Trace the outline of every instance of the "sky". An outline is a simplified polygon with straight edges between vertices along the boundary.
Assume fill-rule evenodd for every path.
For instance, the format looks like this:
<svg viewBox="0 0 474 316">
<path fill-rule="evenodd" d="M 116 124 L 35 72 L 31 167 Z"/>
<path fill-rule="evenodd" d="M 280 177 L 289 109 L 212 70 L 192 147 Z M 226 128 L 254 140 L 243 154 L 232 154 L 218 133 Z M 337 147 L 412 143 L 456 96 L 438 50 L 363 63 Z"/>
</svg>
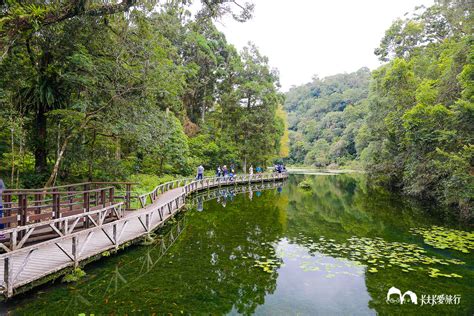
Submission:
<svg viewBox="0 0 474 316">
<path fill-rule="evenodd" d="M 254 17 L 249 21 L 242 23 L 234 21 L 231 17 L 227 17 L 218 22 L 217 26 L 226 36 L 228 41 L 236 46 L 239 50 L 250 41 L 256 44 L 260 51 L 269 58 L 271 66 L 279 69 L 282 91 L 286 91 L 293 85 L 299 85 L 309 82 L 314 75 L 322 77 L 339 73 L 355 71 L 365 66 L 375 70 L 380 64 L 373 52 L 378 45 L 386 30 L 397 17 L 402 17 L 407 12 L 411 12 L 415 6 L 423 5 L 428 6 L 433 4 L 434 0 L 293 0 L 289 1 L 279 0 L 253 0 L 255 7 Z"/>
</svg>

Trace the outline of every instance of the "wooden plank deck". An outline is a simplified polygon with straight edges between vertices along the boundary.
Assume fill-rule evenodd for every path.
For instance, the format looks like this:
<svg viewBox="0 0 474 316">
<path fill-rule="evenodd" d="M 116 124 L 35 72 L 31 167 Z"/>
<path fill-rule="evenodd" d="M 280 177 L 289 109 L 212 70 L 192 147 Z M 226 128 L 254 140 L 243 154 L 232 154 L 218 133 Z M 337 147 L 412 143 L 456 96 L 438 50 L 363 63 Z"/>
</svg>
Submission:
<svg viewBox="0 0 474 316">
<path fill-rule="evenodd" d="M 218 178 L 207 178 L 203 180 L 187 182 L 185 181 L 183 186 L 172 188 L 174 184 L 168 185 L 162 185 L 142 197 L 141 203 L 143 207 L 139 210 L 122 212 L 123 216 L 117 216 L 117 220 L 110 222 L 104 221 L 106 212 L 98 214 L 94 221 L 94 227 L 86 228 L 76 232 L 66 233 L 62 236 L 18 249 L 14 249 L 0 256 L 0 293 L 8 298 L 19 292 L 27 285 L 34 285 L 47 277 L 67 268 L 77 266 L 83 261 L 100 254 L 107 250 L 116 249 L 131 241 L 144 236 L 162 225 L 179 211 L 185 204 L 185 197 L 194 192 L 220 186 L 227 186 L 240 184 L 264 182 L 282 180 L 288 176 L 285 174 L 265 174 L 249 176 L 236 176 L 233 180 Z M 122 206 L 114 206 L 114 211 L 118 214 L 116 209 Z M 147 205 L 149 199 L 151 203 Z"/>
</svg>

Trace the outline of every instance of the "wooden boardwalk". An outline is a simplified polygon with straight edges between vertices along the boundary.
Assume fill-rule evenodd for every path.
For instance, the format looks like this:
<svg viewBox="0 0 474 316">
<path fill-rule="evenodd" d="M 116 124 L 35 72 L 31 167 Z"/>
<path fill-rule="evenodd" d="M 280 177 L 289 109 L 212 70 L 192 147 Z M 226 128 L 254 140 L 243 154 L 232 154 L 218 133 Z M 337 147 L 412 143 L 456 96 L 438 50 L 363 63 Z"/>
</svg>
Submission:
<svg viewBox="0 0 474 316">
<path fill-rule="evenodd" d="M 2 248 L 7 252 L 0 255 L 0 260 L 4 262 L 0 266 L 0 292 L 7 298 L 55 277 L 69 267 L 77 267 L 80 263 L 110 250 L 115 250 L 131 241 L 141 238 L 162 225 L 179 211 L 185 204 L 186 196 L 194 192 L 221 186 L 228 186 L 241 184 L 277 181 L 287 178 L 287 174 L 279 174 L 270 174 L 237 176 L 232 179 L 212 178 L 196 181 L 187 179 L 170 182 L 159 186 L 152 191 L 139 197 L 141 208 L 134 211 L 124 211 L 123 202 L 107 206 L 101 209 L 90 212 L 52 220 L 46 223 L 41 223 L 17 227 L 6 231 L 13 236 L 13 244 L 8 247 L 2 244 Z M 28 237 L 37 229 L 45 229 L 45 227 L 55 233 L 58 237 L 27 246 Z M 79 227 L 78 223 L 86 221 L 90 223 L 89 227 Z"/>
</svg>

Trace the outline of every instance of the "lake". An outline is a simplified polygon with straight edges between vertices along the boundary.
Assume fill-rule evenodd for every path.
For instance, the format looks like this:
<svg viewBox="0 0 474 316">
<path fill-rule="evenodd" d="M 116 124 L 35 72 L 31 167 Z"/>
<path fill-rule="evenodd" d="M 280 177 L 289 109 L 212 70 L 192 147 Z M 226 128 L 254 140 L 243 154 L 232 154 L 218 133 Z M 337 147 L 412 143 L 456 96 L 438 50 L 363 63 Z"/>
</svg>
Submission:
<svg viewBox="0 0 474 316">
<path fill-rule="evenodd" d="M 86 276 L 76 283 L 66 284 L 58 281 L 35 289 L 1 305 L 0 312 L 18 315 L 139 314 L 198 314 L 321 315 L 362 315 L 413 314 L 472 315 L 474 311 L 474 271 L 473 240 L 468 228 L 445 216 L 442 210 L 431 209 L 381 189 L 367 189 L 364 175 L 341 174 L 337 175 L 291 175 L 286 182 L 279 184 L 212 191 L 197 195 L 192 199 L 194 208 L 180 215 L 157 234 L 154 242 L 133 246 L 85 267 Z M 388 290 L 393 287 L 404 293 L 410 291 L 416 295 L 417 305 L 409 294 L 401 296 L 396 292 L 387 299 Z M 307 191 L 297 186 L 303 179 L 311 185 Z M 458 249 L 452 249 L 450 241 L 454 240 Z"/>
</svg>

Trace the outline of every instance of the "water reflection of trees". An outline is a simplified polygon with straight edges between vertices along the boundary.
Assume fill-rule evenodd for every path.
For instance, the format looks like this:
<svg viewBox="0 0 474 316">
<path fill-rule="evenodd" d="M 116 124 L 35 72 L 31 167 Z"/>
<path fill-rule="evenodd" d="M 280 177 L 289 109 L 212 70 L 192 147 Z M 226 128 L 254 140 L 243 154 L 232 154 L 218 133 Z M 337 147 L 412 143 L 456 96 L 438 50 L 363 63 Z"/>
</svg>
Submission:
<svg viewBox="0 0 474 316">
<path fill-rule="evenodd" d="M 413 242 L 415 237 L 407 233 L 409 227 L 436 220 L 424 217 L 423 212 L 383 191 L 368 191 L 363 188 L 364 178 L 338 175 L 327 177 L 307 177 L 312 184 L 311 193 L 300 190 L 296 185 L 304 176 L 291 177 L 281 193 L 273 187 L 266 191 L 261 187 L 252 189 L 254 193 L 251 199 L 248 190 L 244 194 L 231 188 L 234 195 L 232 203 L 227 203 L 225 208 L 215 199 L 205 202 L 206 197 L 214 198 L 217 193 L 210 191 L 203 194 L 204 212 L 188 212 L 185 217 L 186 224 L 171 248 L 166 234 L 162 237 L 164 241 L 149 246 L 130 249 L 117 256 L 111 257 L 87 268 L 88 276 L 77 284 L 51 287 L 33 301 L 17 299 L 10 304 L 17 314 L 153 314 L 182 314 L 224 314 L 233 312 L 251 315 L 259 305 L 264 304 L 266 295 L 274 293 L 278 272 L 266 273 L 254 265 L 254 260 L 261 256 L 270 258 L 274 255 L 271 244 L 286 237 L 291 241 L 303 245 L 302 236 L 312 238 L 316 243 L 320 236 L 333 239 L 339 245 L 352 236 L 367 237 L 382 237 L 388 241 Z M 451 294 L 462 294 L 467 303 L 473 305 L 468 293 L 474 293 L 469 282 L 473 275 L 463 271 L 464 279 L 432 279 L 420 273 L 405 274 L 398 269 L 380 269 L 379 273 L 366 273 L 365 280 L 371 299 L 369 306 L 381 314 L 397 314 L 397 309 L 385 303 L 386 291 L 393 285 L 404 291 L 411 290 L 416 293 Z M 333 252 L 318 248 L 314 250 L 330 256 L 338 256 Z M 464 304 L 459 314 L 466 314 L 467 308 Z M 440 309 L 441 315 L 454 310 Z M 263 193 L 259 197 L 255 194 L 258 190 Z M 341 253 L 340 258 L 351 259 Z"/>
<path fill-rule="evenodd" d="M 35 299 L 18 300 L 11 305 L 16 314 L 76 314 L 80 313 L 109 314 L 145 313 L 172 314 L 190 313 L 195 314 L 224 314 L 234 311 L 244 314 L 252 314 L 259 305 L 263 304 L 266 294 L 275 292 L 277 273 L 270 274 L 254 267 L 254 260 L 262 256 L 270 257 L 275 256 L 270 243 L 279 239 L 283 233 L 283 226 L 280 219 L 280 209 L 273 204 L 274 199 L 279 193 L 275 189 L 250 200 L 248 194 L 236 196 L 233 203 L 228 203 L 226 209 L 215 200 L 207 202 L 205 212 L 190 212 L 185 215 L 186 229 L 177 232 L 173 230 L 162 237 L 161 241 L 150 246 L 134 248 L 95 264 L 86 270 L 88 274 L 86 278 L 71 286 L 57 286 L 49 288 Z M 174 227 L 184 226 L 184 222 L 179 221 Z M 253 188 L 264 191 L 263 187 Z"/>
<path fill-rule="evenodd" d="M 184 237 L 186 241 L 181 242 L 170 251 L 170 255 L 180 261 L 180 265 L 189 264 L 189 258 L 194 258 L 192 265 L 187 268 L 184 276 L 187 280 L 187 286 L 180 301 L 184 310 L 197 314 L 203 313 L 222 314 L 234 311 L 245 314 L 250 314 L 255 311 L 256 307 L 264 303 L 265 294 L 273 293 L 276 288 L 277 273 L 271 274 L 265 273 L 260 269 L 254 267 L 254 259 L 264 256 L 268 258 L 272 256 L 271 246 L 267 243 L 277 240 L 283 233 L 282 225 L 279 221 L 279 209 L 273 206 L 274 192 L 269 192 L 251 200 L 240 195 L 233 203 L 229 203 L 225 209 L 215 200 L 209 202 L 207 212 L 190 214 L 193 227 L 189 227 Z M 176 279 L 178 274 L 184 274 L 177 269 L 170 274 Z"/>
<path fill-rule="evenodd" d="M 400 241 L 400 237 L 405 234 L 408 229 L 422 223 L 435 223 L 439 221 L 435 218 L 428 216 L 422 208 L 385 191 L 369 189 L 364 185 L 365 177 L 361 175 L 339 175 L 335 176 L 310 176 L 305 179 L 312 184 L 312 191 L 306 192 L 297 188 L 296 184 L 303 180 L 304 176 L 294 176 L 289 179 L 288 194 L 289 198 L 288 221 L 290 229 L 289 234 L 303 232 L 311 236 L 323 235 L 332 238 L 342 240 L 354 235 L 372 237 L 383 236 L 389 240 L 395 240 Z"/>
<path fill-rule="evenodd" d="M 299 244 L 305 244 L 304 238 L 316 240 L 321 236 L 333 239 L 339 245 L 352 236 L 365 237 L 381 237 L 385 240 L 412 243 L 416 243 L 418 239 L 409 233 L 409 228 L 440 223 L 441 219 L 428 215 L 425 209 L 392 193 L 383 190 L 369 189 L 364 185 L 365 178 L 361 176 L 337 176 L 316 177 L 312 176 L 306 178 L 312 185 L 311 192 L 306 192 L 297 188 L 297 183 L 303 180 L 304 176 L 290 177 L 287 193 L 289 198 L 288 215 L 288 235 L 290 240 Z M 381 269 L 378 273 L 365 273 L 365 279 L 367 289 L 371 297 L 368 307 L 376 309 L 380 315 L 437 313 L 445 315 L 456 315 L 473 314 L 474 288 L 471 283 L 474 273 L 468 265 L 458 266 L 441 266 L 448 273 L 455 272 L 464 275 L 464 279 L 444 278 L 433 279 L 429 277 L 428 273 L 419 271 L 406 273 L 396 268 Z M 434 307 L 430 306 L 423 307 L 406 304 L 402 307 L 386 304 L 386 293 L 391 286 L 395 286 L 404 291 L 411 290 L 418 294 L 461 294 L 464 299 L 460 306 L 439 305 Z M 349 259 L 348 255 L 331 248 L 318 247 L 317 251 L 333 256 Z M 429 255 L 437 257 L 446 255 L 451 258 L 452 254 L 443 254 L 436 250 L 426 249 Z M 469 263 L 469 259 L 465 255 L 458 258 Z"/>
<path fill-rule="evenodd" d="M 66 314 L 75 314 L 82 313 L 86 310 L 94 310 L 97 304 L 103 302 L 107 305 L 110 297 L 113 297 L 121 293 L 126 293 L 127 289 L 133 287 L 145 277 L 156 265 L 166 253 L 171 246 L 176 242 L 186 226 L 186 217 L 182 216 L 175 224 L 166 226 L 165 233 L 156 238 L 156 242 L 152 245 L 143 249 L 134 249 L 133 251 L 136 255 L 127 257 L 124 261 L 120 260 L 114 264 L 107 265 L 103 274 L 93 274 L 69 287 L 61 287 L 56 290 L 52 288 L 52 292 L 56 292 L 60 295 L 66 291 L 68 295 L 60 297 L 59 305 L 45 305 L 48 311 L 54 314 L 55 308 L 58 308 Z M 9 302 L 10 307 L 19 307 L 18 309 L 14 309 L 15 313 L 29 314 L 29 309 L 34 308 L 35 314 L 39 313 L 38 308 L 37 301 L 30 303 L 22 304 L 22 298 Z M 49 297 L 42 298 L 49 300 Z"/>
<path fill-rule="evenodd" d="M 246 194 L 250 200 L 257 198 L 261 195 L 262 191 L 271 190 L 277 189 L 277 192 L 282 192 L 283 186 L 286 184 L 283 182 L 265 182 L 263 183 L 253 183 L 248 185 L 244 185 L 231 187 L 228 186 L 215 189 L 208 190 L 195 194 L 191 197 L 190 202 L 198 211 L 203 211 L 204 202 L 215 200 L 224 207 L 226 207 L 227 203 L 233 201 L 235 196 L 239 194 Z"/>
</svg>

